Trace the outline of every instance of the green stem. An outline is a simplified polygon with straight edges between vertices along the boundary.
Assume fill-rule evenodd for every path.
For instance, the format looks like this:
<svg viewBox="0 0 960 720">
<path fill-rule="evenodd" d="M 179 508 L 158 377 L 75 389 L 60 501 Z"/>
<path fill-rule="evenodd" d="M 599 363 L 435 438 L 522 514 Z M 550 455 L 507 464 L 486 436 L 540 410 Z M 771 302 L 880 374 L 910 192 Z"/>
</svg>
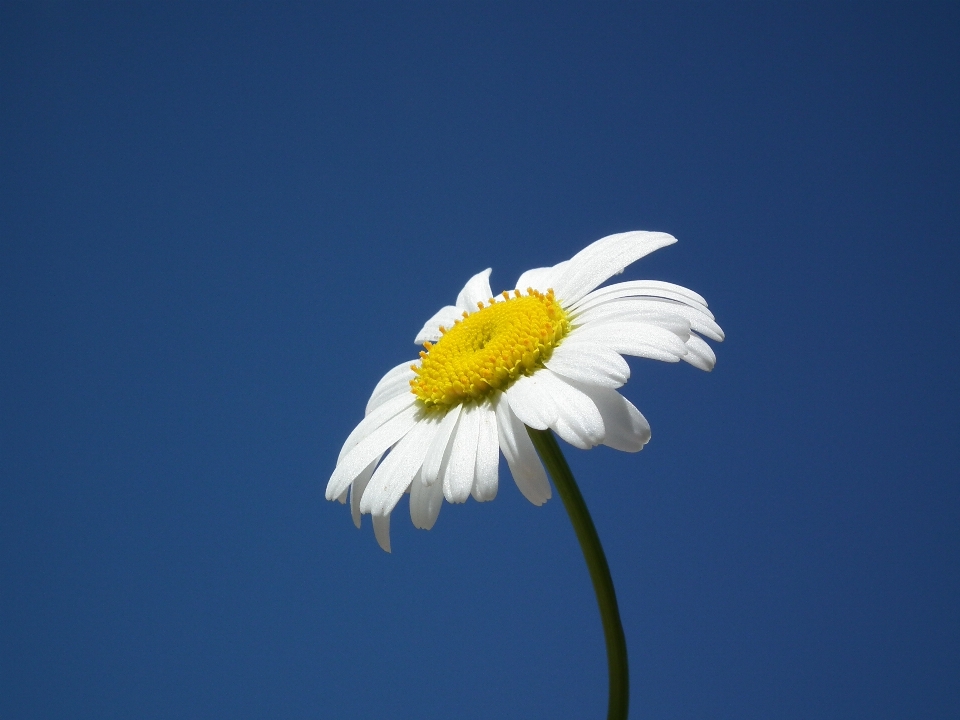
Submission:
<svg viewBox="0 0 960 720">
<path fill-rule="evenodd" d="M 554 435 L 551 430 L 538 430 L 527 427 L 528 433 L 537 451 L 554 481 L 574 528 L 584 554 L 597 597 L 606 643 L 609 673 L 609 693 L 608 720 L 626 720 L 629 700 L 629 680 L 626 642 L 621 622 L 612 577 L 599 538 L 585 502 Z"/>
</svg>

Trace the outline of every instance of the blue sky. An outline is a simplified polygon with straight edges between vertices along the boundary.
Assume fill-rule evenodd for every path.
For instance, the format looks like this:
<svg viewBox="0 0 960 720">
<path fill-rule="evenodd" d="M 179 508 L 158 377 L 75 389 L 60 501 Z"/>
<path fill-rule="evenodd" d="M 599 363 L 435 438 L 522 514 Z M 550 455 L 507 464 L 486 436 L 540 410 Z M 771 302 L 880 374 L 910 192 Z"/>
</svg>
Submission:
<svg viewBox="0 0 960 720">
<path fill-rule="evenodd" d="M 606 672 L 601 626 L 585 565 L 559 500 L 537 509 L 521 498 L 503 463 L 496 501 L 444 507 L 432 532 L 413 529 L 403 500 L 394 517 L 390 556 L 322 494 L 340 448 L 380 375 L 416 352 L 415 333 L 476 272 L 492 266 L 494 292 L 510 286 L 523 269 L 559 262 L 600 236 L 632 229 L 667 230 L 680 240 L 629 268 L 626 277 L 674 281 L 704 294 L 727 334 L 715 372 L 638 360 L 624 392 L 650 419 L 654 440 L 636 456 L 600 449 L 567 452 L 604 543 L 617 588 L 630 652 L 634 718 L 953 718 L 960 714 L 960 492 L 956 374 L 960 195 L 960 12 L 955 4 L 342 4 L 1 4 L 0 12 L 0 716 L 14 718 L 539 718 L 605 716 Z"/>
</svg>

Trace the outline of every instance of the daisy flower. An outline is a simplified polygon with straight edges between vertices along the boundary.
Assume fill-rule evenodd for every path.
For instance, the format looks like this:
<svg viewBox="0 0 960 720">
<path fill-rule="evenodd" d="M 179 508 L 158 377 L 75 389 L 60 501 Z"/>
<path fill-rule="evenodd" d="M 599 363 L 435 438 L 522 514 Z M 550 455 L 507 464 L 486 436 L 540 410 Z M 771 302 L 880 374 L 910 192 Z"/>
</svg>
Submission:
<svg viewBox="0 0 960 720">
<path fill-rule="evenodd" d="M 377 384 L 367 404 L 365 417 L 346 439 L 326 489 L 326 499 L 349 502 L 357 528 L 362 514 L 371 514 L 376 538 L 383 550 L 390 551 L 389 519 L 400 498 L 408 492 L 411 518 L 416 528 L 431 529 L 444 501 L 463 504 L 470 496 L 483 503 L 497 496 L 501 452 L 521 493 L 536 506 L 552 497 L 548 478 L 525 427 L 553 431 L 572 446 L 585 449 L 601 444 L 628 452 L 638 452 L 650 438 L 650 426 L 637 408 L 617 391 L 631 376 L 624 354 L 670 362 L 684 361 L 703 370 L 712 370 L 716 356 L 703 338 L 722 342 L 724 335 L 701 296 L 681 286 L 650 280 L 601 285 L 638 259 L 677 240 L 667 233 L 634 231 L 603 237 L 561 264 L 523 272 L 513 289 L 494 296 L 489 285 L 490 268 L 470 278 L 453 305 L 445 306 L 426 322 L 414 341 L 424 347 L 418 359 L 394 367 Z"/>
</svg>

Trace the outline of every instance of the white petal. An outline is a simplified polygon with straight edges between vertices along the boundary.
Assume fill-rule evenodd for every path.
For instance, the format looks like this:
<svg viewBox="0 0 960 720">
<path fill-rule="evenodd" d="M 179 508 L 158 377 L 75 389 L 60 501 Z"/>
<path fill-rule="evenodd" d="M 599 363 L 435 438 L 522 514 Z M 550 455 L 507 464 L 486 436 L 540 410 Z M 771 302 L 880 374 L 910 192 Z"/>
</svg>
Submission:
<svg viewBox="0 0 960 720">
<path fill-rule="evenodd" d="M 459 294 L 455 305 L 461 310 L 461 317 L 464 310 L 472 313 L 477 311 L 479 302 L 487 303 L 493 294 L 490 288 L 489 281 L 491 269 L 489 268 L 473 276 L 467 283 Z"/>
<path fill-rule="evenodd" d="M 618 283 L 594 290 L 576 302 L 565 305 L 568 309 L 577 310 L 582 310 L 598 302 L 624 297 L 638 296 L 649 297 L 655 297 L 674 300 L 693 307 L 699 306 L 713 317 L 707 308 L 707 301 L 697 293 L 685 287 L 666 282 L 651 280 L 638 280 Z"/>
<path fill-rule="evenodd" d="M 679 311 L 683 306 L 676 304 L 677 312 L 672 312 L 669 307 L 644 304 L 652 301 L 644 298 L 626 298 L 602 303 L 585 310 L 572 313 L 572 325 L 579 327 L 584 325 L 618 321 L 627 322 L 636 320 L 653 324 L 667 323 L 667 327 L 680 323 L 689 332 L 690 322 L 680 315 Z"/>
<path fill-rule="evenodd" d="M 615 351 L 604 346 L 568 339 L 555 349 L 549 361 L 545 363 L 546 367 L 562 376 L 589 383 L 614 388 L 622 386 L 630 377 L 630 369 L 626 361 Z"/>
<path fill-rule="evenodd" d="M 676 362 L 687 353 L 686 337 L 681 338 L 674 333 L 658 326 L 641 323 L 614 322 L 583 326 L 570 333 L 569 338 L 578 342 L 596 342 L 619 353 L 671 362 Z"/>
<path fill-rule="evenodd" d="M 390 539 L 390 515 L 380 516 L 374 515 L 372 519 L 376 539 L 381 548 L 388 553 L 391 552 Z"/>
<path fill-rule="evenodd" d="M 542 369 L 536 374 L 557 405 L 559 412 L 557 422 L 552 427 L 565 441 L 581 449 L 588 449 L 602 442 L 604 438 L 604 426 L 602 418 L 596 406 L 590 398 L 578 389 L 547 369 Z"/>
<path fill-rule="evenodd" d="M 588 246 L 571 258 L 553 287 L 557 297 L 561 299 L 565 306 L 575 302 L 613 276 L 623 271 L 626 267 L 642 257 L 662 247 L 677 242 L 670 234 L 655 232 L 634 231 L 604 237 Z"/>
<path fill-rule="evenodd" d="M 499 444 L 518 488 L 524 496 L 532 503 L 539 506 L 546 502 L 553 494 L 545 471 L 525 427 L 511 410 L 509 401 L 505 394 L 500 393 L 494 401 L 497 423 Z"/>
<path fill-rule="evenodd" d="M 360 506 L 361 512 L 376 515 L 385 515 L 391 512 L 414 478 L 419 472 L 428 448 L 434 437 L 440 424 L 438 419 L 429 417 L 420 420 L 411 431 L 397 443 L 376 470 L 361 499 Z"/>
<path fill-rule="evenodd" d="M 369 415 L 375 409 L 389 400 L 402 394 L 411 392 L 410 381 L 416 377 L 410 365 L 420 365 L 420 359 L 402 363 L 389 371 L 378 383 L 371 395 L 365 410 L 365 415 Z"/>
<path fill-rule="evenodd" d="M 449 329 L 454 323 L 454 322 L 462 317 L 463 309 L 453 306 L 444 306 L 427 321 L 417 335 L 414 341 L 418 345 L 428 341 L 432 342 L 436 342 L 441 338 L 440 326 Z"/>
<path fill-rule="evenodd" d="M 688 352 L 682 359 L 697 368 L 710 372 L 716 364 L 716 355 L 710 346 L 701 338 L 692 333 L 686 344 Z"/>
<path fill-rule="evenodd" d="M 517 379 L 506 391 L 512 411 L 520 420 L 524 424 L 536 429 L 545 429 L 554 425 L 558 416 L 558 410 L 552 397 L 543 388 L 536 375 L 524 376 Z"/>
<path fill-rule="evenodd" d="M 496 413 L 492 406 L 486 403 L 482 403 L 476 408 L 479 416 L 479 433 L 476 462 L 475 479 L 471 493 L 477 501 L 483 502 L 495 499 L 498 489 L 499 443 L 498 438 Z"/>
<path fill-rule="evenodd" d="M 677 301 L 643 297 L 630 297 L 610 300 L 594 304 L 588 308 L 572 312 L 574 325 L 605 321 L 641 319 L 665 326 L 666 321 L 674 323 L 681 318 L 692 330 L 706 335 L 716 341 L 722 341 L 724 336 L 722 330 L 709 313 L 700 308 L 684 304 Z"/>
<path fill-rule="evenodd" d="M 634 323 L 659 327 L 668 330 L 685 342 L 691 330 L 690 322 L 679 314 L 658 309 L 631 307 L 632 303 L 625 305 L 613 303 L 598 307 L 582 315 L 576 316 L 573 321 L 574 328 L 585 327 L 593 327 L 604 324 L 615 323 Z"/>
<path fill-rule="evenodd" d="M 515 287 L 525 293 L 530 288 L 543 292 L 549 290 L 559 278 L 569 261 L 564 261 L 556 265 L 550 267 L 536 268 L 524 272 L 518 279 Z"/>
<path fill-rule="evenodd" d="M 369 434 L 347 453 L 338 463 L 328 483 L 325 496 L 329 500 L 336 498 L 371 462 L 402 438 L 416 425 L 419 412 L 417 406 L 411 405 Z"/>
<path fill-rule="evenodd" d="M 363 470 L 350 486 L 350 495 L 351 513 L 354 524 L 359 529 L 361 526 L 361 519 L 360 502 L 369 481 L 372 476 L 374 471 L 382 456 L 381 454 Z"/>
<path fill-rule="evenodd" d="M 396 396 L 378 406 L 359 423 L 350 434 L 344 443 L 338 456 L 338 465 L 351 450 L 361 441 L 392 418 L 414 405 L 416 397 L 411 393 L 407 395 Z"/>
<path fill-rule="evenodd" d="M 480 416 L 475 405 L 468 405 L 463 409 L 453 437 L 449 460 L 442 478 L 444 495 L 449 503 L 464 503 L 469 496 L 474 482 L 480 427 Z"/>
<path fill-rule="evenodd" d="M 578 388 L 591 397 L 602 416 L 606 433 L 603 444 L 615 449 L 628 452 L 637 452 L 648 442 L 651 436 L 649 424 L 637 408 L 616 391 L 608 388 L 578 384 Z"/>
<path fill-rule="evenodd" d="M 442 484 L 435 482 L 430 485 L 424 484 L 421 478 L 414 478 L 411 484 L 410 501 L 411 520 L 415 528 L 429 530 L 434 526 L 443 502 Z"/>
<path fill-rule="evenodd" d="M 422 482 L 428 485 L 434 484 L 439 476 L 444 457 L 448 450 L 450 444 L 449 440 L 454 431 L 461 413 L 462 405 L 456 405 L 447 411 L 440 422 L 440 426 L 427 452 L 421 476 Z"/>
</svg>

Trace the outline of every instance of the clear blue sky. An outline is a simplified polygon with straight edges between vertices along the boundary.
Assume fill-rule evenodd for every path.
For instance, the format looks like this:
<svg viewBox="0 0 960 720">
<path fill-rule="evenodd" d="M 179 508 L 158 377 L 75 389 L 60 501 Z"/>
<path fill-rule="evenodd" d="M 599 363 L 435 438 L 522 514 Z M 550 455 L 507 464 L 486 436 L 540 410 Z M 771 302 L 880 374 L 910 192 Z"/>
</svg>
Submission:
<svg viewBox="0 0 960 720">
<path fill-rule="evenodd" d="M 559 500 L 537 509 L 521 498 L 502 465 L 500 495 L 492 503 L 445 507 L 430 533 L 413 529 L 403 500 L 395 515 L 391 556 L 322 493 L 340 448 L 382 372 L 415 353 L 415 333 L 475 272 L 493 266 L 492 289 L 509 288 L 522 270 L 560 261 L 602 235 L 632 229 L 670 231 L 680 242 L 632 266 L 626 277 L 674 281 L 703 293 L 727 334 L 715 372 L 637 360 L 625 392 L 651 420 L 654 440 L 640 453 L 567 451 L 609 555 L 630 649 L 634 718 L 955 718 L 960 716 L 960 423 L 958 419 L 960 160 L 960 11 L 957 4 L 671 3 L 650 4 L 223 4 L 1 4 L 0 9 L 0 715 L 4 718 L 604 718 L 607 674 L 601 628 L 585 565 Z"/>
</svg>

